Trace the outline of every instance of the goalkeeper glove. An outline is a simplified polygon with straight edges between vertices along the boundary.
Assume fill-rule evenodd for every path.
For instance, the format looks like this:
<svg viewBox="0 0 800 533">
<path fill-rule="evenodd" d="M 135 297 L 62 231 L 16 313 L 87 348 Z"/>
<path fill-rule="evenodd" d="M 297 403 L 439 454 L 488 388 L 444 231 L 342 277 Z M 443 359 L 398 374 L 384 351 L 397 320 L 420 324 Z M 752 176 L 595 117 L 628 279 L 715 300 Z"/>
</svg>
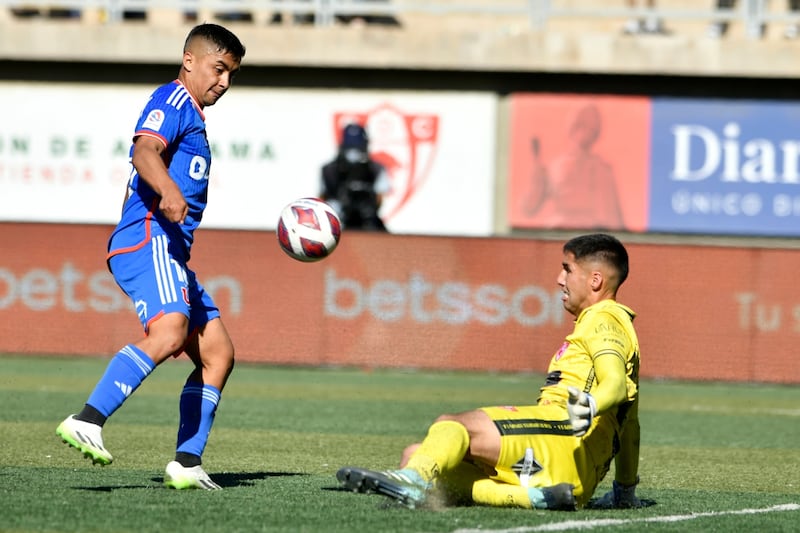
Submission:
<svg viewBox="0 0 800 533">
<path fill-rule="evenodd" d="M 638 484 L 638 476 L 637 482 L 632 485 L 627 486 L 619 484 L 616 480 L 613 481 L 612 490 L 608 492 L 599 499 L 591 501 L 588 507 L 596 509 L 616 509 L 639 508 L 644 506 L 641 500 L 635 494 L 636 487 Z"/>
<path fill-rule="evenodd" d="M 580 391 L 577 388 L 569 386 L 568 389 L 569 396 L 567 406 L 570 422 L 575 436 L 581 436 L 585 434 L 591 426 L 592 420 L 597 410 L 596 403 L 591 394 Z"/>
</svg>

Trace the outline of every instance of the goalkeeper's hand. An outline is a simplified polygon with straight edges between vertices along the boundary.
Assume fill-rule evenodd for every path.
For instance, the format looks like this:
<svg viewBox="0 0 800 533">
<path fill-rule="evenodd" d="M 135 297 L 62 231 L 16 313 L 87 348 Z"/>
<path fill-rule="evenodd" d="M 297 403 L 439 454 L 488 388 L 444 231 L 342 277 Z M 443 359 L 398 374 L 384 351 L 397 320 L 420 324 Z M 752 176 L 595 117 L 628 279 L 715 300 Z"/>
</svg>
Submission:
<svg viewBox="0 0 800 533">
<path fill-rule="evenodd" d="M 646 505 L 635 495 L 635 490 L 638 483 L 637 477 L 637 483 L 627 486 L 619 484 L 615 479 L 612 485 L 613 488 L 600 498 L 591 501 L 586 507 L 596 509 L 623 509 L 644 507 Z"/>
<path fill-rule="evenodd" d="M 567 406 L 570 422 L 575 436 L 582 436 L 587 432 L 591 425 L 592 421 L 597 409 L 595 401 L 591 394 L 580 391 L 576 388 L 571 386 L 567 388 L 569 396 Z"/>
</svg>

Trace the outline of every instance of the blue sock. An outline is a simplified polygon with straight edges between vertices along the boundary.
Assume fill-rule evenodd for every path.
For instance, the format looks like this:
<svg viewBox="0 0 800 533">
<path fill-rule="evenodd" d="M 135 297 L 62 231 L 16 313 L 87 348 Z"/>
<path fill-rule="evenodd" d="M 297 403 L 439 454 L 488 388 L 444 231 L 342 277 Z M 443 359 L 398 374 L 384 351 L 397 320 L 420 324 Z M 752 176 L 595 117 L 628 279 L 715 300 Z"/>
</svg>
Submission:
<svg viewBox="0 0 800 533">
<path fill-rule="evenodd" d="M 190 454 L 201 457 L 208 439 L 214 419 L 216 410 L 220 399 L 220 391 L 213 386 L 194 382 L 186 382 L 180 400 L 180 422 L 177 441 L 177 452 Z"/>
<path fill-rule="evenodd" d="M 156 365 L 143 351 L 133 345 L 126 345 L 110 361 L 104 374 L 98 382 L 86 403 L 107 417 L 116 411 L 154 369 Z"/>
</svg>

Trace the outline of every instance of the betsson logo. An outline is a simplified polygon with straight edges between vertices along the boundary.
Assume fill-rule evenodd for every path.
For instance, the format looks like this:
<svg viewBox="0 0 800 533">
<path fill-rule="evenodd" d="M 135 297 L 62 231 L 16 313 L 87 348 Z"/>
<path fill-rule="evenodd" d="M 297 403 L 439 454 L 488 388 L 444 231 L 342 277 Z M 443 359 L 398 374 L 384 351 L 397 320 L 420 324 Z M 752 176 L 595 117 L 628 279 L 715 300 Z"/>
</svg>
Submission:
<svg viewBox="0 0 800 533">
<path fill-rule="evenodd" d="M 0 267 L 0 311 L 10 308 L 18 304 L 30 310 L 42 312 L 58 309 L 74 312 L 85 312 L 112 313 L 122 311 L 129 312 L 132 307 L 130 300 L 120 291 L 110 274 L 106 271 L 100 270 L 86 274 L 67 261 L 57 273 L 43 268 L 31 269 L 18 275 L 8 269 Z M 222 291 L 230 297 L 225 311 L 235 315 L 242 314 L 242 285 L 234 278 L 227 276 L 219 276 L 202 281 L 204 286 L 213 296 Z"/>
<path fill-rule="evenodd" d="M 498 284 L 473 285 L 455 281 L 433 282 L 426 279 L 422 273 L 411 272 L 406 281 L 382 279 L 371 281 L 368 285 L 356 279 L 338 277 L 334 269 L 326 269 L 324 283 L 324 315 L 344 319 L 354 319 L 366 313 L 381 321 L 393 322 L 405 319 L 424 324 L 437 322 L 456 325 L 474 322 L 497 327 L 513 320 L 523 326 L 533 327 L 548 323 L 557 325 L 562 323 L 565 315 L 558 290 L 551 292 L 533 284 L 511 289 Z"/>
<path fill-rule="evenodd" d="M 342 319 L 353 319 L 365 314 L 382 321 L 393 322 L 407 319 L 421 324 L 438 323 L 457 325 L 473 322 L 497 327 L 512 321 L 527 327 L 562 323 L 565 315 L 558 290 L 550 292 L 534 285 L 510 288 L 497 284 L 472 285 L 456 281 L 432 282 L 419 272 L 411 272 L 406 281 L 379 279 L 366 284 L 354 279 L 337 277 L 335 270 L 325 270 L 324 311 L 326 316 Z M 63 311 L 77 313 L 92 312 L 103 313 L 130 312 L 132 303 L 119 289 L 110 274 L 105 269 L 87 273 L 66 262 L 56 271 L 36 267 L 18 274 L 0 266 L 0 311 L 20 306 L 36 312 Z M 240 316 L 243 308 L 243 290 L 240 281 L 228 275 L 203 279 L 204 286 L 217 300 L 227 297 L 225 312 Z"/>
</svg>

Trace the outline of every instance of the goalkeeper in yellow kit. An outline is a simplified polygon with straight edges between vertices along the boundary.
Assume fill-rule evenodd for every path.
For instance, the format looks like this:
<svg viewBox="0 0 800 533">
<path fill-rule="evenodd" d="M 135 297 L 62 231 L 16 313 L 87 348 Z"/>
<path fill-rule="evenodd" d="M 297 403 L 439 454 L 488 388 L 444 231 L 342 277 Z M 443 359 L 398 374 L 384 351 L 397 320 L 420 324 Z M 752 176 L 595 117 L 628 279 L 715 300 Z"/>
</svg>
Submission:
<svg viewBox="0 0 800 533">
<path fill-rule="evenodd" d="M 413 508 L 443 498 L 445 502 L 560 510 L 573 510 L 586 504 L 615 459 L 613 490 L 598 500 L 603 507 L 633 507 L 641 505 L 634 492 L 638 479 L 639 437 L 638 396 L 639 344 L 633 325 L 634 311 L 616 302 L 617 291 L 628 275 L 628 252 L 617 239 L 604 233 L 576 237 L 564 244 L 562 266 L 558 279 L 564 308 L 575 317 L 575 326 L 553 357 L 536 405 L 486 407 L 456 414 L 443 414 L 431 425 L 423 442 L 405 448 L 399 470 L 376 471 L 355 467 L 341 467 L 336 476 L 345 488 L 358 492 L 383 494 Z"/>
</svg>

